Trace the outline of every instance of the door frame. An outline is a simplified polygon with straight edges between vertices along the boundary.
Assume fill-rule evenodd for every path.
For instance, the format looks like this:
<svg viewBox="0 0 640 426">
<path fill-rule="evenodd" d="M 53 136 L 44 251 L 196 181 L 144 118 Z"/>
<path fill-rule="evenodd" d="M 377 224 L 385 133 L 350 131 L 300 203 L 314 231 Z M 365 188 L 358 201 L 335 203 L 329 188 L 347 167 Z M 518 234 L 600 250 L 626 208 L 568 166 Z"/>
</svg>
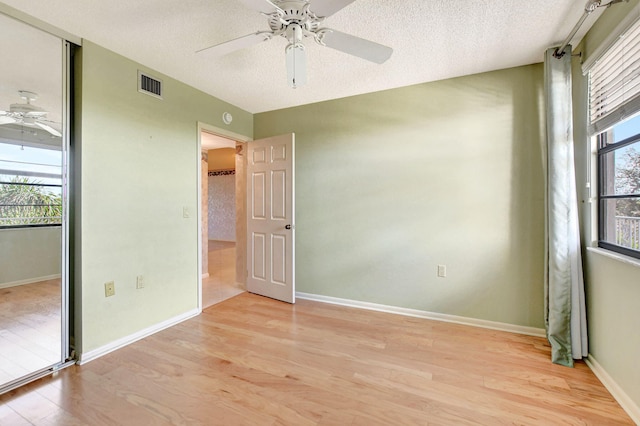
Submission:
<svg viewBox="0 0 640 426">
<path fill-rule="evenodd" d="M 197 141 L 196 170 L 198 170 L 197 177 L 197 214 L 197 247 L 197 283 L 198 293 L 197 308 L 199 312 L 202 312 L 202 268 L 203 258 L 202 253 L 203 248 L 202 233 L 202 185 L 201 156 L 202 148 L 201 135 L 203 131 L 209 133 L 232 140 L 243 145 L 252 140 L 252 138 L 215 126 L 203 122 L 197 121 Z M 244 217 L 239 218 L 246 224 L 246 209 L 244 209 Z M 236 208 L 236 221 L 240 212 Z M 246 168 L 246 160 L 243 155 L 243 163 Z M 244 253 L 242 258 L 246 258 L 246 253 Z M 238 261 L 236 258 L 236 270 Z M 247 169 L 243 168 L 243 173 Z"/>
</svg>

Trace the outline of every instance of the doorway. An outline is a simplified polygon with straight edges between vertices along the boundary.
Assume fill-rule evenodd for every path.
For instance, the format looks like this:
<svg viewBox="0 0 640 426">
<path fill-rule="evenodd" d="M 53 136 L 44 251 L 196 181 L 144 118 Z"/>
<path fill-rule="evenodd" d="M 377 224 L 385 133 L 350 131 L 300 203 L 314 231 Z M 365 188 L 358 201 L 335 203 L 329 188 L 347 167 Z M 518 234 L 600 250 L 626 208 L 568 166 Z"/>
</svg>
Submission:
<svg viewBox="0 0 640 426">
<path fill-rule="evenodd" d="M 244 211 L 245 198 L 244 159 L 242 152 L 244 144 L 228 137 L 224 137 L 208 131 L 201 131 L 200 137 L 201 145 L 201 232 L 202 245 L 201 256 L 202 260 L 201 301 L 202 310 L 245 291 L 245 249 L 246 229 Z"/>
</svg>

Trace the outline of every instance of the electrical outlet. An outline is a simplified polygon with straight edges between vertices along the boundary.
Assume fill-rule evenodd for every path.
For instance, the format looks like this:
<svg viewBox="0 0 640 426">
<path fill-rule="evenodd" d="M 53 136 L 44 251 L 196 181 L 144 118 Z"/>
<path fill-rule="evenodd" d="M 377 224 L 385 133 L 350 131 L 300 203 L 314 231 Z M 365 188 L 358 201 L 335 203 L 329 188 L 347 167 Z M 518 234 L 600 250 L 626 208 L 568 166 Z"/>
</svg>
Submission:
<svg viewBox="0 0 640 426">
<path fill-rule="evenodd" d="M 136 287 L 137 289 L 141 289 L 145 287 L 145 280 L 143 275 L 138 275 L 136 281 Z"/>
<path fill-rule="evenodd" d="M 437 276 L 440 277 L 446 277 L 446 265 L 438 265 L 437 270 Z"/>
<path fill-rule="evenodd" d="M 190 218 L 190 210 L 187 206 L 183 207 L 183 218 Z"/>
<path fill-rule="evenodd" d="M 105 290 L 105 297 L 115 296 L 115 283 L 112 281 L 111 281 L 104 284 Z"/>
</svg>

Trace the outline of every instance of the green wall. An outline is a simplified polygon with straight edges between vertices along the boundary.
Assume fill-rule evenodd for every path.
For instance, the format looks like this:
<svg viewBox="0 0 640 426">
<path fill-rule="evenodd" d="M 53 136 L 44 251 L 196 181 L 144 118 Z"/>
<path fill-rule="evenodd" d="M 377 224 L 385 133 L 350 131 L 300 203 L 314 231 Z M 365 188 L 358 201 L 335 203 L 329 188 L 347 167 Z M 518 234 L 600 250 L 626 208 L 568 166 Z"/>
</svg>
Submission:
<svg viewBox="0 0 640 426">
<path fill-rule="evenodd" d="M 61 272 L 61 227 L 44 227 L 40 228 L 0 229 L 0 288 L 7 284 L 26 281 L 31 282 L 37 281 L 41 278 L 50 278 L 54 276 L 59 276 Z"/>
<path fill-rule="evenodd" d="M 82 232 L 76 232 L 76 281 L 82 285 L 76 291 L 79 314 L 77 320 L 76 341 L 81 354 L 96 349 L 197 308 L 197 284 L 199 277 L 197 266 L 197 212 L 199 208 L 197 179 L 200 165 L 200 155 L 197 148 L 198 121 L 251 137 L 253 117 L 248 113 L 172 79 L 158 74 L 86 40 L 76 61 L 77 82 L 76 93 L 78 110 L 82 112 L 76 125 L 80 141 L 74 148 L 74 158 L 78 166 L 76 188 L 78 195 L 76 221 Z M 164 99 L 160 100 L 137 92 L 137 74 L 138 68 L 164 80 Z M 104 282 L 115 281 L 116 295 L 105 299 Z M 223 111 L 230 111 L 234 117 L 232 125 L 226 127 L 221 120 Z M 146 288 L 136 289 L 136 275 L 145 276 Z M 190 218 L 183 218 L 183 208 L 190 210 Z"/>
<path fill-rule="evenodd" d="M 296 132 L 296 291 L 534 327 L 543 328 L 543 279 L 544 183 L 542 161 L 541 93 L 543 77 L 542 66 L 538 64 L 258 114 L 254 118 L 255 138 Z M 447 265 L 447 278 L 437 278 L 437 264 Z"/>
<path fill-rule="evenodd" d="M 585 257 L 585 277 L 589 339 L 589 353 L 602 367 L 638 407 L 640 407 L 640 369 L 637 364 L 640 357 L 640 338 L 638 338 L 638 328 L 640 324 L 640 310 L 638 306 L 640 299 L 640 260 L 634 265 L 606 256 L 596 250 L 587 250 Z M 597 235 L 594 229 L 597 216 L 588 200 L 588 192 L 584 189 L 588 178 L 587 162 L 591 159 L 591 143 L 587 135 L 587 78 L 582 75 L 580 61 L 575 59 L 573 73 L 575 146 L 577 170 L 576 174 L 579 191 L 579 197 L 582 201 L 582 235 L 586 246 L 596 245 Z M 582 61 L 588 59 L 589 53 L 594 51 L 616 27 L 620 20 L 639 7 L 640 0 L 633 0 L 628 3 L 618 4 L 606 10 L 589 32 L 576 51 L 583 51 Z"/>
</svg>

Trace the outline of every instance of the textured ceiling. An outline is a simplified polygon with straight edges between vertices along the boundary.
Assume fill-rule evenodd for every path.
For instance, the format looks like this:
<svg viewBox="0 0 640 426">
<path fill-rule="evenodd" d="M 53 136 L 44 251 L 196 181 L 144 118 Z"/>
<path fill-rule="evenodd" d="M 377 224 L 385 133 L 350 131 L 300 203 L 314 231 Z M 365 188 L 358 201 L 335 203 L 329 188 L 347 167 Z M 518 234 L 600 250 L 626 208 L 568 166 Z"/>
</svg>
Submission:
<svg viewBox="0 0 640 426">
<path fill-rule="evenodd" d="M 202 151 L 206 151 L 214 149 L 227 148 L 235 148 L 235 141 L 219 136 L 209 133 L 203 131 L 201 134 L 201 147 Z"/>
<path fill-rule="evenodd" d="M 584 3 L 580 0 L 357 0 L 327 19 L 326 26 L 392 47 L 394 52 L 390 60 L 380 66 L 307 41 L 308 85 L 293 90 L 287 86 L 284 51 L 286 40 L 279 38 L 218 58 L 196 51 L 215 44 L 247 34 L 268 29 L 266 18 L 248 8 L 240 0 L 2 0 L 5 4 L 109 49 L 251 112 L 255 113 L 464 75 L 541 62 L 545 48 L 558 44 L 564 39 L 582 14 Z M 593 22 L 590 18 L 573 41 L 579 40 Z"/>
<path fill-rule="evenodd" d="M 11 104 L 23 104 L 27 102 L 19 96 L 18 90 L 25 90 L 37 93 L 38 98 L 32 104 L 48 112 L 46 119 L 56 123 L 46 123 L 59 130 L 62 113 L 62 45 L 59 39 L 0 14 L 0 50 L 2 57 L 0 64 L 0 111 L 9 111 Z M 51 146 L 60 147 L 61 138 L 52 138 L 50 134 L 43 130 L 17 124 L 0 125 L 0 138 L 3 142 L 12 141 L 36 143 L 40 146 Z"/>
</svg>

